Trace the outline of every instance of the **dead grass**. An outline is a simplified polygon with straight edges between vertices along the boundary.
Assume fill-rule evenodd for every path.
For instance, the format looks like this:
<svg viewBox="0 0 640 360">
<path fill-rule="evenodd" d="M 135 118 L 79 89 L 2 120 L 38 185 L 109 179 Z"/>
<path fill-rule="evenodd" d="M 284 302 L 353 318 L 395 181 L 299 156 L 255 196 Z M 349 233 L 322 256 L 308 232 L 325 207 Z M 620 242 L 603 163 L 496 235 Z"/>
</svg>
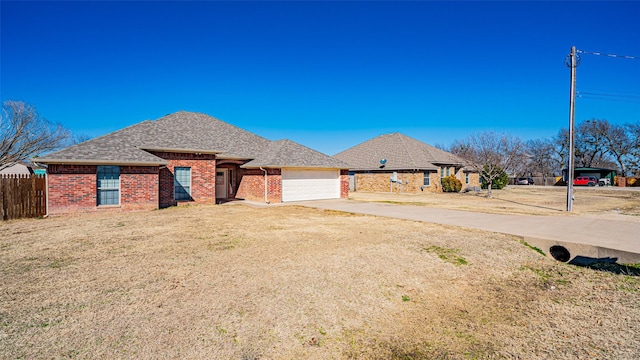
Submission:
<svg viewBox="0 0 640 360">
<path fill-rule="evenodd" d="M 631 221 L 640 221 L 640 190 L 574 187 L 574 200 L 571 213 L 566 213 L 566 188 L 560 187 L 544 187 L 510 186 L 501 190 L 493 190 L 493 198 L 486 198 L 486 191 L 463 193 L 387 193 L 350 192 L 350 199 L 360 201 L 373 201 L 434 207 L 450 209 L 502 214 L 548 215 L 569 216 L 581 215 L 617 218 L 621 217 Z"/>
<path fill-rule="evenodd" d="M 250 208 L 243 206 L 191 206 L 148 212 L 103 215 L 93 214 L 0 223 L 0 358 L 15 359 L 73 358 L 298 359 L 433 359 L 516 358 L 528 359 L 599 358 L 635 359 L 640 350 L 640 278 L 574 267 L 545 258 L 509 236 L 423 223 L 293 207 Z"/>
</svg>

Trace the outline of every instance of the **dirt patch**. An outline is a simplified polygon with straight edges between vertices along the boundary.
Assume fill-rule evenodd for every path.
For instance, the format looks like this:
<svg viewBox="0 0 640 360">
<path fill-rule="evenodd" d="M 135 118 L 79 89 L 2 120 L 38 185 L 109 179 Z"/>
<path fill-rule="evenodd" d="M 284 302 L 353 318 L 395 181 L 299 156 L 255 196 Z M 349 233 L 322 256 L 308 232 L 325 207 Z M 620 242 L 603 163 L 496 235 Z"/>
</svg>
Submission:
<svg viewBox="0 0 640 360">
<path fill-rule="evenodd" d="M 0 224 L 0 358 L 149 358 L 322 359 L 359 358 L 392 359 L 440 358 L 445 359 L 490 358 L 602 358 L 633 359 L 640 350 L 640 279 L 575 267 L 545 258 L 508 236 L 447 226 L 287 206 L 258 209 L 235 205 L 178 207 L 159 211 L 104 215 L 92 214 L 37 220 L 10 221 Z"/>
<path fill-rule="evenodd" d="M 486 198 L 486 191 L 462 193 L 385 193 L 351 192 L 350 199 L 360 201 L 372 201 L 435 207 L 449 209 L 501 214 L 551 215 L 558 216 L 571 216 L 582 215 L 615 218 L 619 218 L 629 221 L 640 221 L 640 191 L 625 189 L 611 189 L 578 187 L 574 187 L 574 200 L 571 213 L 566 212 L 566 188 L 554 187 L 520 186 L 510 186 L 501 190 L 494 190 L 492 198 Z"/>
</svg>

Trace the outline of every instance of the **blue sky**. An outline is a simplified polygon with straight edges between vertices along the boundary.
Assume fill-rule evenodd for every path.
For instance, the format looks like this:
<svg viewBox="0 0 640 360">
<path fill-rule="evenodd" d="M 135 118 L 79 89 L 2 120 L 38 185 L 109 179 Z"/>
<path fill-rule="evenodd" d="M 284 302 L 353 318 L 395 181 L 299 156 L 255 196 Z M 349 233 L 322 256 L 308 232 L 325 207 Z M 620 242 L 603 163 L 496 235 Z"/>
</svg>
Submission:
<svg viewBox="0 0 640 360">
<path fill-rule="evenodd" d="M 563 64 L 572 44 L 585 51 L 640 56 L 640 2 L 265 2 L 14 2 L 1 1 L 1 98 L 30 102 L 49 120 L 59 122 L 76 133 L 95 137 L 147 119 L 155 119 L 179 110 L 203 112 L 272 140 L 287 138 L 331 155 L 383 133 L 398 131 L 428 143 L 447 145 L 476 131 L 491 130 L 506 132 L 526 139 L 551 137 L 568 124 L 569 102 L 569 69 Z M 587 95 L 577 100 L 576 121 L 598 118 L 621 124 L 640 121 L 640 59 L 625 59 L 583 54 L 578 70 L 577 91 L 607 95 Z"/>
</svg>

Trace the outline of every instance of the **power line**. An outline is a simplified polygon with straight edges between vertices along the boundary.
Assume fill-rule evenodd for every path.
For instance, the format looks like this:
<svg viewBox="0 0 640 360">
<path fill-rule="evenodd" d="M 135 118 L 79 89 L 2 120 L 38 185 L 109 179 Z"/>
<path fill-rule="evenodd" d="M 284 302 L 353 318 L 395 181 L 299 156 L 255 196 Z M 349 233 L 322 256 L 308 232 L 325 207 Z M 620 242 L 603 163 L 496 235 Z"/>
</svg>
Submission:
<svg viewBox="0 0 640 360">
<path fill-rule="evenodd" d="M 612 102 L 623 103 L 640 104 L 640 99 L 622 98 L 608 97 L 600 95 L 592 95 L 576 94 L 576 98 L 583 100 L 598 100 Z"/>
<path fill-rule="evenodd" d="M 609 89 L 597 88 L 589 87 L 591 86 L 585 87 L 581 86 L 580 88 L 583 90 L 590 92 L 606 93 L 609 94 L 615 93 L 615 94 L 623 96 L 640 97 L 640 92 L 623 90 L 615 90 L 615 92 L 613 92 Z"/>
<path fill-rule="evenodd" d="M 640 100 L 619 99 L 615 99 L 599 97 L 589 96 L 577 95 L 576 97 L 582 101 L 583 100 L 595 100 L 611 102 L 619 103 L 634 104 L 640 104 Z"/>
<path fill-rule="evenodd" d="M 606 93 L 588 92 L 578 91 L 577 94 L 580 95 L 587 95 L 598 96 L 615 98 L 624 99 L 640 100 L 640 96 L 630 95 L 626 95 L 616 94 Z"/>
<path fill-rule="evenodd" d="M 589 99 L 628 103 L 640 103 L 640 95 L 635 95 L 638 93 L 611 93 L 605 90 L 595 89 L 585 89 L 588 90 L 594 90 L 592 91 L 577 91 L 575 96 L 581 99 Z M 634 56 L 604 53 L 600 52 L 594 52 L 582 50 L 576 50 L 576 55 L 579 61 L 579 54 L 585 54 L 615 58 L 619 58 L 635 60 L 640 60 L 640 56 Z"/>
<path fill-rule="evenodd" d="M 620 58 L 636 60 L 640 60 L 640 57 L 638 56 L 621 55 L 615 54 L 610 54 L 598 52 L 592 52 L 581 50 L 577 50 L 577 53 L 595 55 L 599 56 L 603 56 L 615 58 Z"/>
</svg>

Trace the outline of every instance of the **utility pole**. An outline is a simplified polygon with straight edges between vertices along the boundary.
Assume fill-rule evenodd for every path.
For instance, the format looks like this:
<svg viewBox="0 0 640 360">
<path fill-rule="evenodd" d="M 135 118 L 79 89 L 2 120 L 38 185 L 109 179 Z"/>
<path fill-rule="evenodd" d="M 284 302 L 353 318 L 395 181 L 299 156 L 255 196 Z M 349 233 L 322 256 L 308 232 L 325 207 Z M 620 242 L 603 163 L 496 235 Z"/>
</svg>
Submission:
<svg viewBox="0 0 640 360">
<path fill-rule="evenodd" d="M 571 72 L 570 95 L 570 103 L 569 148 L 569 152 L 567 178 L 567 198 L 566 211 L 572 212 L 573 192 L 574 164 L 574 128 L 575 106 L 576 80 L 576 68 L 578 63 L 576 47 L 572 45 L 571 51 L 565 64 L 570 67 Z"/>
</svg>

